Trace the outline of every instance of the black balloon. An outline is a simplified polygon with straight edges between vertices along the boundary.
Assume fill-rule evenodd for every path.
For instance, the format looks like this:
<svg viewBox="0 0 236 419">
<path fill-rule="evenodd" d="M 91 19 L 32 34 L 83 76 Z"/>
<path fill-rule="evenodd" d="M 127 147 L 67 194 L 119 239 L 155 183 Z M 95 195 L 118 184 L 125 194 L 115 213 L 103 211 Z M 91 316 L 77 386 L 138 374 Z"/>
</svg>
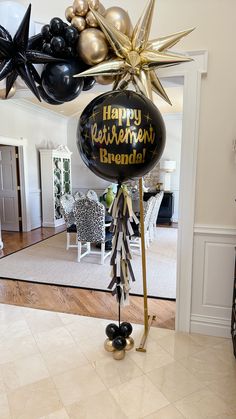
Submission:
<svg viewBox="0 0 236 419">
<path fill-rule="evenodd" d="M 96 80 L 92 77 L 85 77 L 83 78 L 84 82 L 83 91 L 88 91 L 93 87 L 96 82 Z"/>
<path fill-rule="evenodd" d="M 91 171 L 100 177 L 113 182 L 117 181 L 121 182 L 142 177 L 152 169 L 160 159 L 164 149 L 166 132 L 163 119 L 158 109 L 150 100 L 143 96 L 132 91 L 114 91 L 102 95 L 94 99 L 85 109 L 80 118 L 77 131 L 77 144 L 82 158 L 84 162 Z"/>
<path fill-rule="evenodd" d="M 77 29 L 72 26 L 68 26 L 65 30 L 64 32 L 64 36 L 66 43 L 68 46 L 72 46 L 75 45 L 76 41 L 78 40 L 79 34 L 77 30 Z"/>
<path fill-rule="evenodd" d="M 51 46 L 51 44 L 49 43 L 44 43 L 42 48 L 43 52 L 47 54 L 52 55 L 53 53 Z"/>
<path fill-rule="evenodd" d="M 126 344 L 126 339 L 122 336 L 119 336 L 115 337 L 112 343 L 112 346 L 117 350 L 123 350 L 125 348 Z"/>
<path fill-rule="evenodd" d="M 59 53 L 64 50 L 64 49 L 66 45 L 64 38 L 60 36 L 55 36 L 51 39 L 51 43 L 50 43 L 52 51 L 56 53 Z"/>
<path fill-rule="evenodd" d="M 52 19 L 51 18 L 50 25 L 50 30 L 53 35 L 57 36 L 62 34 L 64 30 L 64 24 L 61 18 L 56 17 Z"/>
<path fill-rule="evenodd" d="M 44 40 L 48 42 L 50 41 L 53 35 L 52 34 L 50 30 L 50 25 L 44 25 L 41 30 L 41 35 L 42 35 Z"/>
<path fill-rule="evenodd" d="M 120 332 L 121 336 L 125 337 L 123 338 L 128 338 L 131 334 L 133 329 L 131 324 L 127 322 L 123 322 L 122 324 L 121 322 L 120 328 Z"/>
<path fill-rule="evenodd" d="M 116 324 L 112 323 L 107 326 L 105 331 L 108 338 L 111 340 L 115 339 L 115 337 L 117 337 L 119 333 L 119 328 Z"/>
<path fill-rule="evenodd" d="M 71 58 L 68 62 L 54 64 L 45 66 L 42 75 L 42 85 L 46 93 L 54 100 L 63 102 L 67 102 L 75 99 L 80 93 L 83 87 L 83 79 L 78 78 L 74 78 L 73 75 L 81 71 L 81 67 L 79 61 Z"/>
<path fill-rule="evenodd" d="M 47 94 L 42 87 L 43 86 L 38 86 L 38 90 L 42 99 L 43 99 L 43 101 L 49 104 L 54 105 L 60 105 L 64 103 L 62 102 L 61 102 L 54 100 L 49 96 Z"/>
</svg>

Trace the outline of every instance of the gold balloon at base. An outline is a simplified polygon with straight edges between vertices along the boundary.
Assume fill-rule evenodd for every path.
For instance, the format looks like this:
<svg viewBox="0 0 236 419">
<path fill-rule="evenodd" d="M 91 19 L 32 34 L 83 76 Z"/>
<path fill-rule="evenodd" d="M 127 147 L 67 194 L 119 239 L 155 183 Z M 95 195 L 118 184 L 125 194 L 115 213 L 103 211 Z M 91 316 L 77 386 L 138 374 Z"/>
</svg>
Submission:
<svg viewBox="0 0 236 419">
<path fill-rule="evenodd" d="M 83 31 L 80 36 L 77 46 L 77 51 L 83 61 L 87 64 L 91 66 L 100 63 L 106 59 L 108 54 L 108 45 L 106 41 L 106 37 L 101 30 L 94 28 L 88 28 Z"/>
<path fill-rule="evenodd" d="M 89 9 L 88 1 L 86 0 L 74 0 L 73 6 L 73 10 L 76 16 L 85 16 L 87 13 Z"/>
<path fill-rule="evenodd" d="M 134 339 L 131 337 L 127 338 L 126 339 L 126 344 L 125 351 L 129 351 L 133 349 L 134 345 Z"/>
<path fill-rule="evenodd" d="M 89 7 L 92 9 L 97 10 L 98 10 L 100 5 L 100 1 L 98 0 L 88 0 Z"/>
<path fill-rule="evenodd" d="M 72 26 L 76 28 L 79 32 L 83 31 L 86 27 L 86 22 L 84 18 L 80 16 L 76 16 L 72 19 L 71 24 Z"/>
<path fill-rule="evenodd" d="M 112 340 L 108 339 L 106 339 L 104 343 L 104 347 L 107 352 L 114 352 L 115 350 L 113 346 L 112 345 Z"/>
<path fill-rule="evenodd" d="M 116 79 L 112 76 L 107 76 L 99 75 L 101 76 L 96 76 L 95 79 L 97 83 L 103 85 L 107 85 L 112 84 L 115 80 Z"/>
<path fill-rule="evenodd" d="M 91 12 L 93 11 L 89 11 L 86 16 L 86 22 L 89 27 L 97 27 L 98 25 L 98 23 L 93 13 Z"/>
<path fill-rule="evenodd" d="M 67 21 L 70 22 L 71 22 L 71 21 L 75 16 L 73 9 L 73 7 L 71 6 L 69 7 L 67 7 L 65 11 L 65 16 Z"/>
<path fill-rule="evenodd" d="M 113 353 L 113 358 L 116 360 L 120 360 L 124 359 L 125 355 L 125 350 L 115 350 Z"/>
<path fill-rule="evenodd" d="M 16 91 L 16 87 L 14 86 L 13 86 L 10 91 L 7 98 L 6 97 L 6 90 L 5 88 L 1 88 L 0 91 L 0 98 L 1 100 L 5 100 L 9 99 L 15 95 Z"/>
<path fill-rule="evenodd" d="M 116 29 L 125 34 L 129 36 L 132 32 L 132 24 L 129 16 L 127 12 L 123 9 L 119 7 L 111 7 L 106 10 L 105 16 L 106 20 L 110 22 Z"/>
</svg>

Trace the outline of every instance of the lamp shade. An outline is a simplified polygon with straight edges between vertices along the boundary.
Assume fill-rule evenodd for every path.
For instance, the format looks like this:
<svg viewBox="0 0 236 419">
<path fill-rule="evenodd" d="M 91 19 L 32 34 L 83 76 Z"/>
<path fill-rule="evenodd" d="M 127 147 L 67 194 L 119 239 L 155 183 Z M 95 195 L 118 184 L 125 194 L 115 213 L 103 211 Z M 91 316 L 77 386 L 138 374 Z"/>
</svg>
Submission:
<svg viewBox="0 0 236 419">
<path fill-rule="evenodd" d="M 176 170 L 176 161 L 172 160 L 163 160 L 160 162 L 160 166 L 161 170 L 166 171 L 164 172 L 170 173 Z"/>
</svg>

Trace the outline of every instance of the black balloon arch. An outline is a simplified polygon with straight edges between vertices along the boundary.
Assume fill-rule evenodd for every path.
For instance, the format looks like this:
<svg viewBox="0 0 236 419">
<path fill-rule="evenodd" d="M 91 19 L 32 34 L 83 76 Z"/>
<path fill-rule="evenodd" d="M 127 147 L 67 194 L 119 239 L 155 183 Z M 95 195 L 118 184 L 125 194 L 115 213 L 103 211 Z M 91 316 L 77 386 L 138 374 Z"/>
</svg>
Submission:
<svg viewBox="0 0 236 419">
<path fill-rule="evenodd" d="M 142 177 L 152 169 L 160 159 L 165 145 L 165 127 L 161 114 L 153 102 L 153 91 L 170 104 L 169 99 L 155 71 L 159 68 L 190 61 L 187 56 L 174 53 L 168 50 L 193 30 L 191 29 L 152 40 L 149 37 L 153 15 L 155 0 L 149 1 L 134 29 L 127 11 L 115 6 L 105 9 L 99 0 L 74 0 L 73 5 L 69 5 L 65 11 L 66 23 L 60 17 L 52 17 L 49 23 L 42 26 L 40 33 L 32 35 L 31 4 L 22 15 L 22 21 L 15 22 L 10 7 L 23 7 L 13 1 L 0 2 L 0 83 L 5 85 L 0 90 L 0 99 L 12 98 L 17 90 L 18 76 L 39 100 L 55 106 L 74 100 L 83 92 L 92 89 L 96 83 L 104 85 L 112 84 L 111 91 L 94 99 L 83 111 L 78 124 L 77 143 L 82 159 L 89 169 L 99 177 L 119 184 L 117 194 L 110 209 L 113 220 L 110 230 L 113 234 L 111 263 L 112 269 L 112 279 L 109 288 L 117 298 L 119 310 L 119 325 L 111 324 L 106 327 L 107 340 L 105 342 L 105 349 L 113 354 L 114 359 L 123 359 L 127 350 L 133 349 L 132 326 L 126 322 L 121 323 L 120 306 L 128 303 L 131 280 L 135 280 L 131 262 L 132 257 L 129 244 L 129 238 L 132 234 L 131 221 L 138 222 L 133 212 L 131 198 L 124 182 Z M 143 246 L 143 275 L 145 271 L 145 250 Z M 141 216 L 141 231 L 143 221 Z"/>
</svg>

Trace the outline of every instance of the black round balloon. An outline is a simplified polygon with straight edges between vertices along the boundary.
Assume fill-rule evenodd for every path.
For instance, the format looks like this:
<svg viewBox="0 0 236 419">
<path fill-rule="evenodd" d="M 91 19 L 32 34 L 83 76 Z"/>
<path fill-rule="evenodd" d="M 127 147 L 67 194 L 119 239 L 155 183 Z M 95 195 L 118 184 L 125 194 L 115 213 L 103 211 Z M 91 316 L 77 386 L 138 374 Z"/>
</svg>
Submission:
<svg viewBox="0 0 236 419">
<path fill-rule="evenodd" d="M 112 340 L 116 337 L 118 336 L 119 332 L 119 328 L 116 324 L 112 323 L 108 325 L 107 326 L 105 332 L 107 336 L 110 340 Z"/>
<path fill-rule="evenodd" d="M 64 35 L 65 40 L 67 45 L 70 46 L 74 46 L 74 45 L 78 39 L 79 35 L 79 34 L 78 30 L 75 27 L 71 26 L 67 26 L 69 27 L 65 28 Z"/>
<path fill-rule="evenodd" d="M 42 34 L 44 40 L 48 42 L 51 40 L 52 36 L 52 34 L 50 30 L 50 25 L 44 25 L 41 30 L 41 34 Z"/>
<path fill-rule="evenodd" d="M 58 53 L 63 52 L 66 45 L 64 38 L 60 36 L 54 36 L 51 40 L 51 48 L 54 53 Z"/>
<path fill-rule="evenodd" d="M 128 338 L 131 334 L 133 329 L 131 324 L 127 322 L 123 322 L 122 324 L 121 322 L 120 328 L 120 332 L 121 336 L 125 337 L 123 338 Z"/>
<path fill-rule="evenodd" d="M 45 66 L 42 75 L 42 84 L 43 88 L 48 95 L 53 99 L 57 101 L 66 102 L 73 100 L 79 95 L 83 87 L 83 79 L 79 78 L 75 78 L 72 76 L 82 71 L 81 70 L 81 66 L 79 60 L 71 59 L 67 62 L 63 62 L 48 64 Z"/>
<path fill-rule="evenodd" d="M 42 49 L 45 54 L 52 55 L 53 53 L 51 46 L 51 44 L 49 43 L 44 43 Z"/>
<path fill-rule="evenodd" d="M 83 78 L 84 82 L 83 91 L 88 91 L 93 87 L 96 82 L 96 80 L 92 77 L 85 77 Z"/>
<path fill-rule="evenodd" d="M 84 162 L 91 171 L 100 177 L 113 182 L 117 181 L 121 182 L 142 177 L 152 169 L 160 159 L 164 149 L 166 133 L 163 119 L 158 109 L 150 100 L 143 96 L 132 91 L 116 91 L 103 94 L 93 100 L 85 109 L 80 118 L 77 131 L 77 144 L 82 158 Z"/>
<path fill-rule="evenodd" d="M 122 336 L 119 336 L 115 337 L 112 343 L 112 346 L 117 350 L 123 350 L 125 348 L 126 344 L 126 339 Z"/>
<path fill-rule="evenodd" d="M 40 96 L 43 100 L 45 102 L 49 104 L 56 105 L 60 105 L 64 103 L 62 102 L 61 102 L 54 100 L 49 96 L 47 94 L 41 86 L 38 86 L 38 90 L 40 94 Z"/>
<path fill-rule="evenodd" d="M 63 34 L 64 28 L 64 23 L 61 18 L 56 17 L 52 19 L 51 18 L 50 25 L 50 30 L 52 34 L 56 36 L 59 35 Z"/>
</svg>

